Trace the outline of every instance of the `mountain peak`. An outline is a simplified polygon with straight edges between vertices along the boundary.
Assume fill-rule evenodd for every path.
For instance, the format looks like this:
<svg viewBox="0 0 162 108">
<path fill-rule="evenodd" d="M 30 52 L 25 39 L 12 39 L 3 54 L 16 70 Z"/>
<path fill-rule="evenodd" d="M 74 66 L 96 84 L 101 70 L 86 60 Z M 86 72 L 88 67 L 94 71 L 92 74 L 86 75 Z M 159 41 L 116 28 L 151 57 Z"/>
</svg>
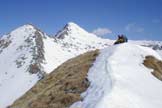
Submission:
<svg viewBox="0 0 162 108">
<path fill-rule="evenodd" d="M 10 34 L 11 35 L 15 37 L 22 37 L 22 33 L 23 34 L 25 35 L 34 33 L 36 30 L 36 29 L 33 25 L 29 24 L 24 24 L 26 25 L 23 25 L 13 30 Z"/>
<path fill-rule="evenodd" d="M 66 24 L 64 28 L 65 29 L 67 29 L 69 31 L 75 31 L 80 32 L 84 32 L 88 33 L 88 32 L 78 25 L 77 24 L 73 22 L 70 22 Z"/>
<path fill-rule="evenodd" d="M 73 26 L 78 26 L 76 23 L 72 22 L 68 22 L 67 24 Z"/>
<path fill-rule="evenodd" d="M 40 31 L 41 33 L 41 30 L 32 24 L 28 23 L 26 24 L 25 24 L 21 26 L 20 26 L 12 31 L 11 33 L 20 32 L 20 31 L 23 32 L 32 32 L 32 33 L 36 31 Z"/>
<path fill-rule="evenodd" d="M 73 22 L 70 22 L 66 24 L 65 27 L 70 27 L 73 28 L 71 27 L 76 28 L 82 28 L 80 26 Z"/>
<path fill-rule="evenodd" d="M 70 22 L 66 24 L 63 29 L 58 32 L 55 36 L 58 38 L 64 39 L 65 37 L 71 35 L 72 34 L 76 35 L 77 34 L 86 34 L 84 35 L 90 34 L 88 32 L 81 27 L 75 23 L 74 22 Z"/>
<path fill-rule="evenodd" d="M 21 26 L 14 30 L 15 32 L 15 30 L 26 29 L 30 29 L 31 30 L 37 28 L 33 25 L 31 24 L 25 24 Z"/>
<path fill-rule="evenodd" d="M 34 29 L 34 25 L 29 23 L 22 25 L 28 27 L 33 27 Z"/>
<path fill-rule="evenodd" d="M 28 38 L 33 36 L 34 39 L 35 37 L 35 36 L 39 34 L 39 36 L 45 36 L 45 33 L 40 30 L 40 29 L 35 26 L 31 24 L 27 24 L 20 26 L 12 31 L 6 35 L 2 36 L 1 40 L 2 39 L 4 39 L 8 38 L 18 40 L 22 39 L 23 40 L 27 39 Z"/>
</svg>

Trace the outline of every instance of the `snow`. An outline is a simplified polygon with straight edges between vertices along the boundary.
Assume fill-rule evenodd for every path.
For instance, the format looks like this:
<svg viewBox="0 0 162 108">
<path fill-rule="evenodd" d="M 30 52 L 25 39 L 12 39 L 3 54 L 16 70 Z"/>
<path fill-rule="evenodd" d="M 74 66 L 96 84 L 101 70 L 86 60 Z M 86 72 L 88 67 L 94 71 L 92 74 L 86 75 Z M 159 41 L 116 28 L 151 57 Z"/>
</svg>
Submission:
<svg viewBox="0 0 162 108">
<path fill-rule="evenodd" d="M 45 56 L 45 62 L 46 63 L 42 64 L 45 72 L 48 73 L 50 73 L 51 72 L 61 64 L 67 60 L 75 56 L 72 52 L 68 52 L 66 49 L 62 48 L 60 44 L 54 42 L 54 40 L 48 37 L 47 38 L 43 40 L 44 44 Z"/>
<path fill-rule="evenodd" d="M 80 51 L 80 50 L 85 52 L 89 50 L 93 50 L 97 48 L 102 49 L 100 48 L 104 48 L 113 44 L 113 41 L 108 39 L 103 39 L 91 33 L 89 33 L 80 27 L 78 25 L 71 22 L 72 23 L 68 23 L 64 28 L 64 29 L 57 34 L 56 37 L 61 38 L 63 38 L 59 40 L 61 43 L 67 45 L 64 47 L 70 47 L 78 51 Z"/>
<path fill-rule="evenodd" d="M 161 95 L 162 87 L 162 83 L 151 74 L 151 69 L 146 68 L 142 63 L 146 55 L 151 55 L 159 59 L 160 60 L 162 60 L 158 53 L 149 48 L 131 44 L 122 44 L 120 45 L 116 45 L 106 49 L 102 50 L 101 49 L 101 54 L 97 57 L 96 61 L 91 69 L 89 70 L 88 74 L 88 78 L 90 82 L 90 86 L 83 94 L 82 92 L 83 101 L 79 101 L 73 104 L 70 108 L 161 108 L 162 106 L 161 99 L 162 101 L 162 93 Z"/>
<path fill-rule="evenodd" d="M 9 105 L 19 97 L 25 93 L 27 91 L 39 80 L 37 75 L 35 74 L 32 75 L 27 72 L 28 67 L 30 64 L 31 59 L 32 61 L 32 54 L 29 52 L 31 51 L 30 47 L 24 47 L 21 49 L 20 50 L 20 46 L 25 46 L 29 45 L 25 42 L 24 41 L 28 36 L 33 34 L 35 31 L 32 26 L 26 25 L 23 26 L 15 30 L 9 34 L 9 36 L 2 37 L 2 39 L 8 39 L 12 41 L 8 47 L 3 49 L 2 53 L 0 55 L 0 65 L 1 69 L 0 76 L 0 108 L 4 108 L 8 105 Z M 22 67 L 21 65 L 18 69 L 16 62 L 16 61 L 21 62 L 22 62 Z M 22 58 L 23 56 L 25 59 L 24 61 Z"/>
<path fill-rule="evenodd" d="M 42 50 L 44 51 L 42 55 L 43 55 L 42 61 L 40 64 L 42 71 L 48 74 L 51 72 L 63 63 L 69 59 L 86 52 L 92 50 L 99 49 L 103 49 L 109 47 L 113 44 L 114 40 L 104 39 L 100 38 L 93 34 L 88 32 L 73 22 L 69 22 L 56 36 L 57 37 L 52 38 L 35 27 L 29 24 L 20 27 L 8 34 L 3 36 L 0 40 L 0 63 L 1 70 L 0 75 L 0 108 L 4 108 L 9 105 L 13 103 L 16 99 L 20 97 L 32 87 L 36 84 L 39 79 L 37 74 L 31 74 L 29 71 L 29 67 L 34 61 L 33 49 L 35 50 L 35 54 L 39 54 L 38 48 L 36 43 L 35 32 L 39 32 L 40 37 L 43 41 L 43 45 Z M 115 50 L 117 46 L 106 49 L 102 51 L 103 53 L 98 57 L 102 59 L 97 59 L 101 62 L 96 62 L 96 66 L 99 65 L 98 68 L 103 66 L 103 62 L 105 62 L 105 56 L 108 58 Z M 106 73 L 104 68 L 108 68 L 107 67 L 106 63 L 102 70 L 102 75 L 99 79 L 98 69 L 96 67 L 96 76 L 94 73 L 92 76 L 97 77 L 98 77 L 98 80 L 102 81 L 103 85 L 111 86 L 110 82 L 106 80 L 110 78 L 110 76 L 105 76 L 105 80 L 101 80 Z M 162 42 L 148 41 L 133 41 L 129 43 L 133 43 L 150 47 L 153 47 L 157 45 L 160 47 L 162 46 Z M 100 94 L 96 89 L 96 93 L 101 96 L 97 98 L 91 98 L 91 100 L 98 102 L 98 99 L 102 97 L 101 95 L 104 90 L 101 90 Z M 97 79 L 94 84 L 96 88 L 101 84 L 99 82 L 97 85 Z M 158 49 L 156 51 L 162 56 L 162 50 Z M 90 72 L 89 78 L 93 83 L 93 77 L 92 78 Z M 5 44 L 1 40 L 5 40 Z M 6 46 L 7 42 L 10 45 Z M 150 53 L 153 53 L 151 49 Z M 90 97 L 94 97 L 91 94 Z M 87 103 L 89 101 L 87 98 Z M 103 82 L 107 81 L 107 83 Z"/>
<path fill-rule="evenodd" d="M 36 41 L 40 42 L 40 40 L 36 40 L 36 31 L 38 34 L 40 39 L 42 39 L 43 43 L 42 49 L 44 58 L 41 58 L 40 63 L 41 67 L 40 67 L 42 71 L 47 73 L 47 74 L 51 72 L 67 60 L 78 55 L 90 50 L 93 50 L 97 48 L 103 48 L 111 44 L 110 40 L 106 40 L 99 38 L 98 37 L 87 32 L 74 23 L 68 23 L 66 27 L 61 32 L 65 31 L 70 33 L 66 35 L 64 39 L 52 38 L 35 27 L 31 25 L 25 25 L 20 27 L 8 34 L 2 37 L 0 40 L 5 40 L 5 42 L 10 42 L 8 46 L 6 46 L 3 42 L 4 48 L 0 46 L 0 65 L 1 69 L 0 76 L 0 108 L 4 108 L 9 105 L 10 105 L 17 99 L 21 96 L 36 84 L 39 79 L 38 75 L 36 74 L 31 74 L 29 71 L 29 66 L 34 63 L 35 60 L 33 58 L 36 56 L 32 54 L 39 54 L 38 52 L 38 48 L 36 48 L 41 46 L 37 46 Z M 34 53 L 32 52 L 35 51 Z"/>
<path fill-rule="evenodd" d="M 113 42 L 108 39 L 104 39 L 97 37 L 97 36 L 87 32 L 76 24 L 72 22 L 70 22 L 56 35 L 56 38 L 51 38 L 47 36 L 46 35 L 46 39 L 43 40 L 44 44 L 45 56 L 45 62 L 47 63 L 42 64 L 44 69 L 46 73 L 50 73 L 51 72 L 58 67 L 58 66 L 66 61 L 71 58 L 86 52 L 92 50 L 104 48 L 111 45 L 112 43 Z"/>
<path fill-rule="evenodd" d="M 158 52 L 162 58 L 162 42 L 160 41 L 151 41 L 141 40 L 137 41 L 131 40 L 128 42 L 131 43 L 143 46 L 149 47 L 155 50 L 157 51 L 155 52 Z"/>
</svg>

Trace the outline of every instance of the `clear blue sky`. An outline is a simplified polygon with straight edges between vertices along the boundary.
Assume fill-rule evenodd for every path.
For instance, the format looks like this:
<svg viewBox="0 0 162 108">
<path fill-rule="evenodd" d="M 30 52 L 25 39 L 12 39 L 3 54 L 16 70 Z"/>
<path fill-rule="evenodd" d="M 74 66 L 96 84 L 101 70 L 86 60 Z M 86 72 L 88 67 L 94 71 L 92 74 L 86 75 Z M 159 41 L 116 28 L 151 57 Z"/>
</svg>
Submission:
<svg viewBox="0 0 162 108">
<path fill-rule="evenodd" d="M 88 31 L 91 32 L 98 28 L 102 29 L 105 28 L 112 32 L 104 35 L 103 37 L 111 38 L 115 38 L 117 34 L 123 34 L 127 35 L 129 39 L 137 39 L 158 40 L 162 40 L 162 0 L 0 0 L 0 35 L 5 34 L 18 27 L 27 23 L 31 23 L 50 35 L 54 34 L 60 29 L 68 22 L 72 21 L 76 23 Z"/>
</svg>

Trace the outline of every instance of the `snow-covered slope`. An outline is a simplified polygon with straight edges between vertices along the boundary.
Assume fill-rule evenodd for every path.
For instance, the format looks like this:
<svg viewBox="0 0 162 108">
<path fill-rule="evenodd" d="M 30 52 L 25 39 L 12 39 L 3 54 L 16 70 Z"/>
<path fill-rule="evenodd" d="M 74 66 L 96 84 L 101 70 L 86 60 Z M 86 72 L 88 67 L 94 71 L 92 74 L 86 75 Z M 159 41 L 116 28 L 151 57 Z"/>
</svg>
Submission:
<svg viewBox="0 0 162 108">
<path fill-rule="evenodd" d="M 114 41 L 107 39 L 103 39 L 91 33 L 89 33 L 77 25 L 77 24 L 71 22 L 67 24 L 63 29 L 64 30 L 62 30 L 56 34 L 56 36 L 63 45 L 68 48 L 70 47 L 74 49 L 78 52 L 79 51 L 85 51 L 94 49 L 98 48 L 102 48 L 112 45 L 112 42 Z"/>
<path fill-rule="evenodd" d="M 50 72 L 64 62 L 69 59 L 78 55 L 86 52 L 92 50 L 98 49 L 102 49 L 111 45 L 114 42 L 108 39 L 103 39 L 93 34 L 89 33 L 77 25 L 77 24 L 71 22 L 67 24 L 66 24 L 64 28 L 56 34 L 55 38 L 51 39 L 53 38 L 48 37 L 42 41 L 44 41 L 45 58 L 46 62 L 43 66 L 45 70 L 45 72 L 49 73 Z"/>
<path fill-rule="evenodd" d="M 144 40 L 141 40 L 137 41 L 130 41 L 130 43 L 131 43 L 143 46 L 152 48 L 154 50 L 158 52 L 161 56 L 162 58 L 162 42 L 160 41 L 148 41 Z"/>
<path fill-rule="evenodd" d="M 89 89 L 88 87 L 87 91 L 82 94 L 83 100 L 75 103 L 70 107 L 72 108 L 162 108 L 162 93 L 161 95 L 162 87 L 162 82 L 154 77 L 151 73 L 151 69 L 146 68 L 143 64 L 143 61 L 147 55 L 151 55 L 155 57 L 160 60 L 162 60 L 158 53 L 149 48 L 131 44 L 122 44 L 120 45 L 112 46 L 112 47 L 102 50 L 101 49 L 101 53 L 97 59 L 93 66 L 89 71 L 88 75 L 88 79 L 91 83 Z"/>
<path fill-rule="evenodd" d="M 68 23 L 59 33 L 56 37 L 52 38 L 35 27 L 31 25 L 25 25 L 20 27 L 8 34 L 3 36 L 0 40 L 0 65 L 1 69 L 0 76 L 0 108 L 3 108 L 10 104 L 15 100 L 22 95 L 27 91 L 40 79 L 44 76 L 44 73 L 49 73 L 51 72 L 60 65 L 67 60 L 78 55 L 90 50 L 93 50 L 97 48 L 103 48 L 107 46 L 111 45 L 111 41 L 107 39 L 107 40 L 102 39 L 94 35 L 87 32 L 74 23 Z M 63 32 L 67 32 L 67 33 L 64 38 L 61 38 Z"/>
<path fill-rule="evenodd" d="M 14 30 L 10 33 L 0 38 L 0 65 L 1 69 L 0 76 L 0 108 L 3 108 L 10 104 L 19 97 L 27 91 L 39 80 L 43 77 L 45 73 L 50 73 L 60 65 L 69 59 L 85 52 L 96 49 L 102 49 L 108 47 L 112 45 L 114 41 L 107 39 L 103 39 L 91 33 L 89 33 L 82 28 L 76 24 L 71 22 L 66 24 L 64 28 L 57 33 L 55 37 L 50 37 L 46 34 L 37 28 L 33 26 L 28 24 L 20 27 Z M 151 42 L 145 42 L 143 45 L 143 40 L 135 43 L 138 44 L 150 47 L 159 45 L 158 48 L 152 47 L 162 55 L 161 46 L 162 46 L 161 42 L 158 43 L 153 41 Z"/>
<path fill-rule="evenodd" d="M 29 25 L 25 25 L 13 31 L 9 34 L 4 36 L 0 39 L 0 65 L 1 69 L 0 74 L 0 98 L 1 96 L 0 103 L 0 108 L 4 108 L 4 107 L 12 102 L 17 98 L 23 94 L 28 90 L 42 77 L 43 73 L 41 69 L 40 63 L 43 62 L 44 57 L 41 55 L 43 52 L 41 48 L 43 44 L 41 43 L 43 38 L 41 32 L 34 28 L 33 26 Z"/>
</svg>

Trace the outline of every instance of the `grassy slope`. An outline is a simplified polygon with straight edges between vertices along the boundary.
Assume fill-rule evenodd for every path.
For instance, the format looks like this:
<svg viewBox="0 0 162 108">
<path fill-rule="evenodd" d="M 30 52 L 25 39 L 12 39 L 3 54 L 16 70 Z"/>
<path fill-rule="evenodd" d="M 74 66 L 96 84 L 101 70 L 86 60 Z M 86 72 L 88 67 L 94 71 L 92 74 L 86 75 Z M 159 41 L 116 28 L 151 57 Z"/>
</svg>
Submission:
<svg viewBox="0 0 162 108">
<path fill-rule="evenodd" d="M 159 60 L 152 56 L 147 56 L 145 59 L 143 64 L 147 67 L 153 69 L 153 70 L 152 74 L 157 78 L 162 81 L 162 61 Z"/>
<path fill-rule="evenodd" d="M 64 63 L 51 73 L 49 75 L 45 76 L 45 78 L 41 80 L 30 90 L 20 98 L 17 100 L 10 106 L 7 108 L 67 108 L 73 103 L 79 100 L 81 100 L 80 94 L 85 91 L 88 87 L 89 86 L 89 82 L 86 77 L 87 77 L 87 73 L 89 69 L 92 65 L 96 58 L 99 53 L 99 51 L 97 50 L 95 51 L 88 52 L 79 56 L 75 58 L 71 59 Z"/>
</svg>

